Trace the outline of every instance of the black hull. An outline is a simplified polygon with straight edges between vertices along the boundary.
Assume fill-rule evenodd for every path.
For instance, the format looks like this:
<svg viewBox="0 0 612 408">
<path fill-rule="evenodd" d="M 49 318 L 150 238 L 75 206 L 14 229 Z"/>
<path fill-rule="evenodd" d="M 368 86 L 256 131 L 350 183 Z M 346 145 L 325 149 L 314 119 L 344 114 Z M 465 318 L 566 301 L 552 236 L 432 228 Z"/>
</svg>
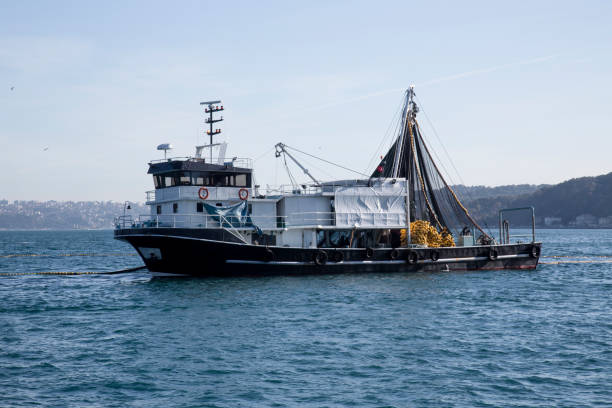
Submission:
<svg viewBox="0 0 612 408">
<path fill-rule="evenodd" d="M 234 237 L 222 230 L 161 228 L 155 229 L 133 229 L 115 229 L 115 238 L 126 241 L 136 249 L 150 271 L 158 275 L 221 276 L 286 274 L 305 274 L 383 272 L 455 271 L 517 269 L 536 269 L 538 262 L 542 243 L 442 248 L 427 248 L 367 249 L 351 248 L 331 249 L 299 248 L 250 245 L 231 241 Z"/>
</svg>

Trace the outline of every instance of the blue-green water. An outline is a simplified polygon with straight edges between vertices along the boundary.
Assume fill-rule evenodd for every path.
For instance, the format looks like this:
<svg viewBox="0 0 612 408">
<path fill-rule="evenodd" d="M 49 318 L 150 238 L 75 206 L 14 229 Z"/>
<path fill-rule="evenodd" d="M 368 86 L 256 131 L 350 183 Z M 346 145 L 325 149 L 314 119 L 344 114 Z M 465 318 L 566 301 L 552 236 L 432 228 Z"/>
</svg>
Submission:
<svg viewBox="0 0 612 408">
<path fill-rule="evenodd" d="M 535 271 L 350 275 L 213 279 L 150 279 L 147 274 L 64 276 L 0 276 L 0 407 L 417 407 L 612 406 L 612 263 L 601 262 L 612 258 L 592 258 L 596 263 L 542 265 Z M 0 272 L 116 270 L 142 264 L 129 247 L 112 239 L 112 231 L 0 232 Z M 544 244 L 543 256 L 612 256 L 612 231 L 543 230 L 538 233 Z M 36 254 L 44 256 L 5 257 L 16 254 Z M 543 258 L 545 262 L 561 261 L 565 258 Z"/>
</svg>

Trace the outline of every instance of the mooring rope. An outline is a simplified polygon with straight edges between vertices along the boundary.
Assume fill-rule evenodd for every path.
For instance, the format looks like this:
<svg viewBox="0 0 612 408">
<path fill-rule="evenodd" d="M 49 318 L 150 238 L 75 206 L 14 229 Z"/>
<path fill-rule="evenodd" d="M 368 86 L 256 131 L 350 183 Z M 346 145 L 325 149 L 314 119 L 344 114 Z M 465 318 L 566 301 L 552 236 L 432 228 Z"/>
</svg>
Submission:
<svg viewBox="0 0 612 408">
<path fill-rule="evenodd" d="M 129 273 L 144 269 L 147 267 L 143 265 L 143 266 L 136 267 L 113 271 L 52 271 L 30 272 L 22 272 L 4 273 L 0 273 L 0 276 L 16 276 L 39 275 L 62 275 L 66 276 L 79 275 L 112 275 L 116 274 Z"/>
</svg>

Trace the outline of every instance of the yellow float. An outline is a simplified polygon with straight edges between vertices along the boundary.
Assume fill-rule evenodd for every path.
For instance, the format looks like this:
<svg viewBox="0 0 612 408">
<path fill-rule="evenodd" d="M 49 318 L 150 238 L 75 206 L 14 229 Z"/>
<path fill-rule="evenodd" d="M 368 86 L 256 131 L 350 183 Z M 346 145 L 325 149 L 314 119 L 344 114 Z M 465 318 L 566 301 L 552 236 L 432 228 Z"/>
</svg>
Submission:
<svg viewBox="0 0 612 408">
<path fill-rule="evenodd" d="M 417 220 L 410 223 L 410 233 L 411 243 L 423 245 L 430 247 L 454 247 L 455 245 L 454 239 L 448 230 L 444 229 L 440 232 L 427 221 L 421 220 Z M 407 234 L 405 229 L 401 229 L 400 235 L 402 246 L 407 246 Z"/>
</svg>

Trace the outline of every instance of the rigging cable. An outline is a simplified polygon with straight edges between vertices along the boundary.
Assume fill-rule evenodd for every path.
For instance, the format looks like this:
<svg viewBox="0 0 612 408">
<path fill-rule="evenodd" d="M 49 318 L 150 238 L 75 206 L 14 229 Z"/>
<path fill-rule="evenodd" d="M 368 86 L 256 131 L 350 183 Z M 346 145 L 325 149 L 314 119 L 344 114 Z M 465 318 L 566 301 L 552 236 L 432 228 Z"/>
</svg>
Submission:
<svg viewBox="0 0 612 408">
<path fill-rule="evenodd" d="M 262 158 L 266 155 L 270 153 L 275 149 L 274 145 L 272 148 L 268 150 L 264 153 L 256 157 L 253 161 L 254 162 L 256 162 Z"/>
<path fill-rule="evenodd" d="M 451 156 L 450 156 L 433 124 L 423 107 L 422 103 L 416 94 L 415 93 L 415 98 L 419 104 L 420 109 L 423 113 L 431 127 L 434 133 L 445 153 L 450 162 L 454 169 L 458 177 L 461 178 L 460 174 L 455 166 Z"/>
<path fill-rule="evenodd" d="M 298 185 L 290 170 L 286 161 L 286 156 L 287 155 L 283 154 L 283 159 L 284 165 L 288 175 L 293 188 L 298 188 Z"/>
<path fill-rule="evenodd" d="M 445 185 L 461 208 L 470 221 L 484 234 L 491 238 L 476 222 L 471 216 L 466 208 L 462 204 L 451 187 L 448 184 L 444 178 L 440 177 Z M 437 172 L 441 175 L 441 174 L 434 160 L 430 160 Z M 423 146 L 425 150 L 431 159 L 431 155 L 426 145 L 423 140 Z M 419 127 L 418 122 L 415 126 Z"/>
<path fill-rule="evenodd" d="M 429 201 L 426 190 L 423 178 L 421 172 L 420 165 L 416 155 L 416 147 L 414 139 L 414 135 L 412 131 L 412 124 L 409 122 L 408 131 L 409 129 L 411 148 L 415 164 L 415 166 L 421 186 L 425 200 L 426 204 L 431 215 L 433 215 L 435 221 L 438 226 L 438 228 L 442 229 L 441 225 L 438 219 L 437 215 L 433 210 Z"/>
<path fill-rule="evenodd" d="M 432 122 L 424 109 L 420 100 L 415 93 L 414 97 L 415 96 L 420 108 L 424 115 L 438 141 L 449 161 L 461 183 L 464 187 L 464 191 L 468 196 L 470 201 L 475 201 L 474 199 L 457 169 L 452 158 L 448 152 Z M 447 170 L 435 151 L 433 151 L 445 172 L 452 182 L 452 177 L 450 177 L 450 172 Z M 484 233 L 490 237 L 494 236 L 486 220 L 483 220 L 486 229 L 488 230 L 489 234 Z M 481 232 L 485 232 L 481 230 Z"/>
<path fill-rule="evenodd" d="M 279 165 L 278 164 L 278 160 L 275 160 L 275 171 L 274 186 L 278 186 L 278 169 Z"/>
<path fill-rule="evenodd" d="M 259 160 L 268 154 L 272 152 L 275 148 L 276 147 L 272 147 L 272 148 L 268 150 L 264 153 L 258 156 L 254 159 L 253 158 L 253 163 L 257 162 Z M 253 176 L 253 184 L 257 186 L 257 182 L 255 174 L 253 172 L 252 178 Z"/>
<path fill-rule="evenodd" d="M 313 164 L 313 163 L 303 158 L 301 159 L 309 168 L 313 168 L 318 171 L 325 174 L 327 176 L 331 179 L 333 180 L 335 177 L 335 176 L 322 168 Z"/>
<path fill-rule="evenodd" d="M 324 162 L 338 167 L 349 171 L 366 177 L 370 177 L 368 175 L 352 169 L 346 167 L 319 157 L 313 155 L 300 150 L 290 146 L 284 145 L 285 148 L 289 148 L 298 152 L 306 155 Z"/>
<path fill-rule="evenodd" d="M 401 119 L 396 119 L 400 114 L 403 104 L 403 96 L 402 100 L 398 106 L 395 113 L 392 117 L 391 121 L 388 126 L 378 146 L 368 164 L 365 171 L 368 172 L 370 167 L 376 159 L 380 150 L 384 143 L 391 134 L 396 134 L 399 126 L 401 122 Z M 395 122 L 395 127 L 393 133 L 389 133 L 389 131 Z"/>
<path fill-rule="evenodd" d="M 421 102 L 415 93 L 415 98 L 419 104 L 420 109 L 423 113 L 426 119 L 438 141 L 455 172 L 461 183 L 465 186 L 465 182 L 464 182 L 453 161 L 452 158 L 448 152 L 433 124 L 423 107 Z M 440 159 L 435 151 L 433 151 L 445 172 L 451 181 L 452 183 L 452 178 L 450 172 L 445 168 L 444 163 Z M 472 197 L 469 198 L 472 199 Z"/>
</svg>

